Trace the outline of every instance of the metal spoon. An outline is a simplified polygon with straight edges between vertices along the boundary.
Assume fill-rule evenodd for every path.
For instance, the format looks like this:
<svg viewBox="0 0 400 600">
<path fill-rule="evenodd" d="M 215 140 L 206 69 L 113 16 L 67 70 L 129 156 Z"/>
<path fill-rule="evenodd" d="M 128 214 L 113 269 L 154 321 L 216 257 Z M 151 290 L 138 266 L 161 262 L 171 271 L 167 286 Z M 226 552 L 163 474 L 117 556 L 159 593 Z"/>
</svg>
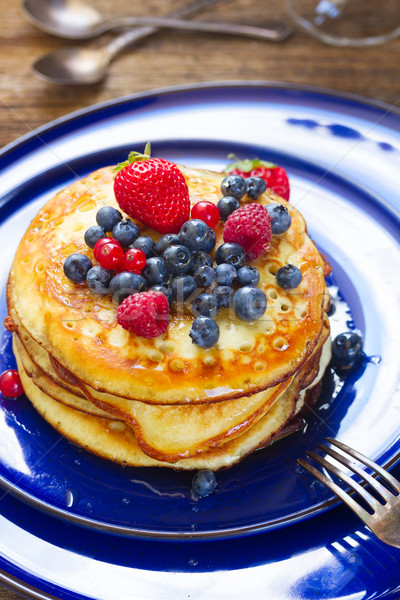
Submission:
<svg viewBox="0 0 400 600">
<path fill-rule="evenodd" d="M 124 17 L 106 20 L 94 9 L 77 0 L 53 0 L 49 2 L 43 2 L 43 0 L 23 0 L 23 9 L 27 18 L 37 27 L 51 34 L 68 39 L 82 40 L 91 39 L 111 30 L 125 27 L 142 26 L 198 31 L 239 35 L 263 39 L 280 41 L 286 38 L 292 31 L 291 27 L 282 22 L 273 23 L 268 27 L 262 28 L 238 25 L 227 23 L 193 22 L 182 21 L 179 17 L 183 17 L 193 13 L 187 13 L 186 7 L 176 11 L 167 17 L 157 18 Z M 211 4 L 216 4 L 226 0 L 206 2 L 206 7 Z"/>
</svg>

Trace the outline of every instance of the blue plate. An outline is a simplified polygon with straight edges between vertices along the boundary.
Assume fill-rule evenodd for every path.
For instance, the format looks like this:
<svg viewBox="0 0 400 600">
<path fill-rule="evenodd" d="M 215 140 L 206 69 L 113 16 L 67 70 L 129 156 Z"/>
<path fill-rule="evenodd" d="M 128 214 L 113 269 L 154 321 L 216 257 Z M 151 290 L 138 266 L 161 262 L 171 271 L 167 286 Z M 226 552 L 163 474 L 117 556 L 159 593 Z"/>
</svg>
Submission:
<svg viewBox="0 0 400 600">
<path fill-rule="evenodd" d="M 386 466 L 395 466 L 400 454 L 400 403 L 397 360 L 400 326 L 396 297 L 399 289 L 400 260 L 397 185 L 400 145 L 400 114 L 381 105 L 321 90 L 254 83 L 237 83 L 165 90 L 106 103 L 56 121 L 7 147 L 0 156 L 2 288 L 19 239 L 38 208 L 61 187 L 101 166 L 121 161 L 132 148 L 142 149 L 147 140 L 152 140 L 153 154 L 191 165 L 219 170 L 225 166 L 228 153 L 272 160 L 288 169 L 292 187 L 291 201 L 304 214 L 312 237 L 334 267 L 329 282 L 337 309 L 331 318 L 333 335 L 351 327 L 363 334 L 365 355 L 361 368 L 344 379 L 331 370 L 325 378 L 322 395 L 305 428 L 265 450 L 252 455 L 237 466 L 218 473 L 217 491 L 198 502 L 190 494 L 191 473 L 178 473 L 165 469 L 124 469 L 88 454 L 60 437 L 36 413 L 24 399 L 2 401 L 0 415 L 0 479 L 3 485 L 0 554 L 3 580 L 27 593 L 31 584 L 44 596 L 50 592 L 59 597 L 114 598 L 112 581 L 122 582 L 117 594 L 129 597 L 157 597 L 166 585 L 168 598 L 199 597 L 207 589 L 207 598 L 238 597 L 264 597 L 267 581 L 280 582 L 275 597 L 320 597 L 321 582 L 327 598 L 356 593 L 361 598 L 393 591 L 400 582 L 394 567 L 400 553 L 375 541 L 343 507 L 332 508 L 336 502 L 329 492 L 296 467 L 296 459 L 329 435 L 337 437 Z M 13 366 L 9 334 L 3 331 L 1 370 Z M 372 556 L 377 547 L 381 553 L 379 565 Z M 132 582 L 139 586 L 135 596 L 129 592 Z M 6 314 L 4 291 L 0 310 Z M 92 573 L 90 586 L 84 571 Z"/>
</svg>

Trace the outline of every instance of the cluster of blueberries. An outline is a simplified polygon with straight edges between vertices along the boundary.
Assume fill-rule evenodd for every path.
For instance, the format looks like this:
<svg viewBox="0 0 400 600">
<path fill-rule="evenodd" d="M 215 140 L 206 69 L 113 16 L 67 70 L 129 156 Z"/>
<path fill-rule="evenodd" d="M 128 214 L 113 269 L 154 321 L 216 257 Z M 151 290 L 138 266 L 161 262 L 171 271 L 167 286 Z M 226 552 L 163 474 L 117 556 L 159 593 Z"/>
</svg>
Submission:
<svg viewBox="0 0 400 600">
<path fill-rule="evenodd" d="M 169 302 L 184 303 L 194 296 L 197 289 L 213 287 L 212 291 L 205 291 L 197 295 L 192 302 L 192 311 L 195 317 L 190 334 L 194 343 L 204 348 L 212 348 L 219 340 L 219 328 L 215 318 L 221 308 L 233 307 L 238 318 L 244 321 L 256 321 L 263 315 L 267 306 L 267 299 L 263 291 L 256 287 L 260 279 L 257 269 L 246 264 L 246 253 L 242 246 L 236 243 L 223 243 L 215 251 L 215 266 L 210 254 L 216 245 L 216 234 L 204 221 L 197 219 L 188 220 L 177 234 L 165 234 L 156 243 L 150 236 L 142 235 L 137 225 L 129 219 L 124 219 L 118 210 L 110 206 L 100 208 L 96 216 L 97 225 L 90 227 L 85 233 L 84 238 L 87 245 L 92 248 L 109 233 L 124 249 L 135 248 L 142 251 L 146 257 L 146 262 L 140 273 L 127 270 L 116 273 L 99 265 L 93 266 L 91 260 L 83 254 L 73 254 L 64 261 L 64 274 L 75 283 L 86 283 L 94 293 L 102 295 L 110 294 L 118 305 L 130 294 L 148 289 L 163 293 Z M 265 190 L 265 182 L 260 178 L 249 178 L 245 181 L 241 176 L 229 175 L 224 179 L 221 188 L 224 195 L 218 203 L 221 219 L 226 220 L 230 214 L 240 206 L 237 196 L 242 197 L 245 193 L 255 198 Z M 271 218 L 272 233 L 282 233 L 290 227 L 291 219 L 288 210 L 280 204 L 271 204 L 267 208 Z M 297 287 L 301 280 L 301 272 L 291 264 L 280 269 L 276 275 L 278 284 L 285 288 Z M 244 183 L 250 180 L 250 186 Z"/>
</svg>

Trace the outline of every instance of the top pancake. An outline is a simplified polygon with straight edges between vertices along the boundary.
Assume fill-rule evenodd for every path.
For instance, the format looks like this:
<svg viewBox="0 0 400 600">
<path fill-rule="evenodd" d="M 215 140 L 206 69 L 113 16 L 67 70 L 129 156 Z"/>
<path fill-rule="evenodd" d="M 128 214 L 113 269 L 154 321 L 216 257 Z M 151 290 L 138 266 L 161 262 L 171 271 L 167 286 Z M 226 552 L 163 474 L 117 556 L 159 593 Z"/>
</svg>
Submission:
<svg viewBox="0 0 400 600">
<path fill-rule="evenodd" d="M 63 263 L 66 257 L 75 252 L 86 254 L 95 262 L 92 251 L 84 242 L 84 231 L 96 222 L 96 211 L 104 205 L 117 206 L 113 192 L 113 173 L 111 168 L 103 168 L 58 194 L 41 209 L 30 225 L 18 248 L 10 274 L 8 289 L 8 302 L 29 334 L 61 364 L 85 384 L 98 391 L 152 404 L 177 404 L 215 402 L 252 394 L 278 384 L 292 376 L 301 366 L 316 346 L 323 327 L 323 316 L 327 301 L 323 260 L 307 234 L 304 220 L 296 209 L 271 192 L 266 193 L 257 201 L 265 205 L 272 202 L 283 202 L 292 216 L 292 225 L 285 234 L 273 237 L 271 249 L 251 264 L 259 270 L 261 278 L 259 287 L 265 291 L 268 299 L 267 311 L 259 321 L 249 323 L 238 320 L 231 309 L 222 309 L 216 318 L 220 328 L 220 340 L 214 348 L 206 351 L 192 343 L 189 332 L 194 317 L 187 311 L 172 311 L 167 334 L 154 339 L 141 338 L 123 329 L 116 321 L 116 305 L 110 296 L 96 296 L 85 284 L 75 285 L 64 276 Z M 224 175 L 179 166 L 187 181 L 192 204 L 202 200 L 216 202 L 221 198 L 220 185 Z M 278 268 L 289 263 L 296 265 L 304 275 L 300 286 L 293 290 L 283 290 L 276 284 L 275 275 Z M 217 247 L 222 241 L 222 223 L 216 227 Z M 143 233 L 157 239 L 160 235 L 152 230 L 143 229 Z"/>
</svg>

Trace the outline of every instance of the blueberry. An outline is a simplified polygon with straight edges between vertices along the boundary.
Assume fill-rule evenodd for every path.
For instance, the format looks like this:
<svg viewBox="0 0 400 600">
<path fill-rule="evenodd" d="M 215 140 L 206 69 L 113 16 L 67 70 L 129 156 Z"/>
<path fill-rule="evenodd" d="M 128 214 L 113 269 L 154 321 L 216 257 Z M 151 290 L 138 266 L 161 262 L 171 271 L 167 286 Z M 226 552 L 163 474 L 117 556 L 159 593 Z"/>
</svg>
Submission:
<svg viewBox="0 0 400 600">
<path fill-rule="evenodd" d="M 171 278 L 169 285 L 169 290 L 171 291 L 173 298 L 179 302 L 183 302 L 187 300 L 194 292 L 197 288 L 197 285 L 193 276 L 185 274 L 186 275 L 177 275 Z"/>
<path fill-rule="evenodd" d="M 191 219 L 183 224 L 179 233 L 179 239 L 180 243 L 188 248 L 192 251 L 199 250 L 204 250 L 210 240 L 210 229 L 205 222 L 199 219 Z"/>
<path fill-rule="evenodd" d="M 65 260 L 63 266 L 65 276 L 73 282 L 76 283 L 81 283 L 85 282 L 88 271 L 93 267 L 92 263 L 90 259 L 85 255 L 79 253 L 75 253 L 68 256 Z"/>
<path fill-rule="evenodd" d="M 172 245 L 168 247 L 163 254 L 163 258 L 165 263 L 166 268 L 168 272 L 174 275 L 186 273 L 191 270 L 192 266 L 192 261 L 191 254 L 188 248 L 182 245 L 178 244 L 179 245 Z"/>
<path fill-rule="evenodd" d="M 210 255 L 206 252 L 202 250 L 198 251 L 196 251 L 192 252 L 193 270 L 200 266 L 206 265 L 212 267 L 213 265 L 213 261 Z"/>
<path fill-rule="evenodd" d="M 132 220 L 128 219 L 124 219 L 115 225 L 112 231 L 112 236 L 125 248 L 130 247 L 140 235 L 140 229 Z"/>
<path fill-rule="evenodd" d="M 284 289 L 291 289 L 295 288 L 299 286 L 302 280 L 302 274 L 300 270 L 295 266 L 291 264 L 287 264 L 279 269 L 276 274 L 276 281 L 279 286 Z"/>
<path fill-rule="evenodd" d="M 105 229 L 99 226 L 92 226 L 85 232 L 84 237 L 85 242 L 90 248 L 94 248 L 94 247 L 98 240 L 103 238 L 107 236 L 106 235 Z"/>
<path fill-rule="evenodd" d="M 214 269 L 210 266 L 206 265 L 198 266 L 193 273 L 193 275 L 197 285 L 200 287 L 208 287 L 214 282 L 215 278 L 215 273 Z"/>
<path fill-rule="evenodd" d="M 110 206 L 105 206 L 100 208 L 96 215 L 96 220 L 99 226 L 103 227 L 106 232 L 111 232 L 117 223 L 121 221 L 123 217 L 120 211 Z"/>
<path fill-rule="evenodd" d="M 291 224 L 291 217 L 289 212 L 287 208 L 279 203 L 273 203 L 266 206 L 266 208 L 270 216 L 271 220 L 271 230 L 272 234 L 277 235 L 281 234 L 287 231 Z"/>
<path fill-rule="evenodd" d="M 115 274 L 115 272 L 104 268 L 98 265 L 97 265 L 89 269 L 86 277 L 86 281 L 90 289 L 95 293 L 101 295 L 107 295 L 110 291 L 110 283 Z"/>
<path fill-rule="evenodd" d="M 264 313 L 267 307 L 267 299 L 265 293 L 260 289 L 256 287 L 245 286 L 236 291 L 233 300 L 233 304 L 236 315 L 241 320 L 249 322 L 259 320 Z"/>
<path fill-rule="evenodd" d="M 173 299 L 172 295 L 170 291 L 166 286 L 160 285 L 156 285 L 149 288 L 153 291 L 160 292 L 164 294 L 167 298 L 169 305 L 170 305 Z"/>
<path fill-rule="evenodd" d="M 235 267 L 231 264 L 226 263 L 222 263 L 217 265 L 215 271 L 217 284 L 224 286 L 230 286 L 234 282 L 237 277 L 237 271 Z"/>
<path fill-rule="evenodd" d="M 237 282 L 241 287 L 246 286 L 257 286 L 260 280 L 260 275 L 256 268 L 249 266 L 245 266 L 240 268 L 237 272 Z"/>
<path fill-rule="evenodd" d="M 362 351 L 363 345 L 361 337 L 356 332 L 344 332 L 335 337 L 332 343 L 332 359 L 335 365 L 344 369 L 353 367 L 357 364 L 362 355 Z"/>
<path fill-rule="evenodd" d="M 209 253 L 214 249 L 216 242 L 216 235 L 214 231 L 210 228 L 209 229 L 209 235 L 208 240 L 206 244 L 203 249 L 205 252 Z"/>
<path fill-rule="evenodd" d="M 260 177 L 249 177 L 245 179 L 246 188 L 246 192 L 249 197 L 255 200 L 262 194 L 266 191 L 267 185 L 264 179 Z"/>
<path fill-rule="evenodd" d="M 239 200 L 245 195 L 246 191 L 246 186 L 245 179 L 238 175 L 229 175 L 225 177 L 221 184 L 221 191 L 224 196 L 231 196 Z"/>
<path fill-rule="evenodd" d="M 196 472 L 192 479 L 191 487 L 193 492 L 199 497 L 205 497 L 211 494 L 215 489 L 217 485 L 216 477 L 212 471 L 204 469 Z"/>
<path fill-rule="evenodd" d="M 226 221 L 231 214 L 241 206 L 238 199 L 232 196 L 225 196 L 219 200 L 217 204 L 220 214 L 222 221 Z"/>
<path fill-rule="evenodd" d="M 199 316 L 194 320 L 189 334 L 195 344 L 202 348 L 209 349 L 217 344 L 219 337 L 219 325 L 212 319 L 205 316 Z"/>
<path fill-rule="evenodd" d="M 132 272 L 124 271 L 119 273 L 112 278 L 110 285 L 110 291 L 115 302 L 119 304 L 128 296 L 136 292 L 140 292 L 145 290 L 147 286 L 147 281 L 142 275 Z"/>
<path fill-rule="evenodd" d="M 148 258 L 145 266 L 142 271 L 143 276 L 147 279 L 149 287 L 151 287 L 154 285 L 161 285 L 167 282 L 170 276 L 167 270 L 163 259 L 159 257 L 152 257 Z"/>
<path fill-rule="evenodd" d="M 206 293 L 202 293 L 195 298 L 192 303 L 192 309 L 195 316 L 204 316 L 212 318 L 215 318 L 218 312 L 218 306 L 216 297 L 214 295 Z"/>
<path fill-rule="evenodd" d="M 155 250 L 155 243 L 153 239 L 149 236 L 142 235 L 138 237 L 131 245 L 130 247 L 139 249 L 145 254 L 146 258 L 154 257 L 156 253 Z"/>
<path fill-rule="evenodd" d="M 227 263 L 233 265 L 238 269 L 244 265 L 246 260 L 246 253 L 243 247 L 236 243 L 232 242 L 228 242 L 220 245 L 217 249 L 215 255 L 215 259 L 217 264 Z"/>
<path fill-rule="evenodd" d="M 167 234 L 163 236 L 157 241 L 157 242 L 155 246 L 155 251 L 159 256 L 163 255 L 164 251 L 169 247 L 172 245 L 176 245 L 180 243 L 179 240 L 179 236 L 176 234 Z"/>
<path fill-rule="evenodd" d="M 233 288 L 229 286 L 216 286 L 213 291 L 213 295 L 217 298 L 217 304 L 219 308 L 229 308 L 232 303 L 232 300 L 235 292 Z"/>
</svg>

